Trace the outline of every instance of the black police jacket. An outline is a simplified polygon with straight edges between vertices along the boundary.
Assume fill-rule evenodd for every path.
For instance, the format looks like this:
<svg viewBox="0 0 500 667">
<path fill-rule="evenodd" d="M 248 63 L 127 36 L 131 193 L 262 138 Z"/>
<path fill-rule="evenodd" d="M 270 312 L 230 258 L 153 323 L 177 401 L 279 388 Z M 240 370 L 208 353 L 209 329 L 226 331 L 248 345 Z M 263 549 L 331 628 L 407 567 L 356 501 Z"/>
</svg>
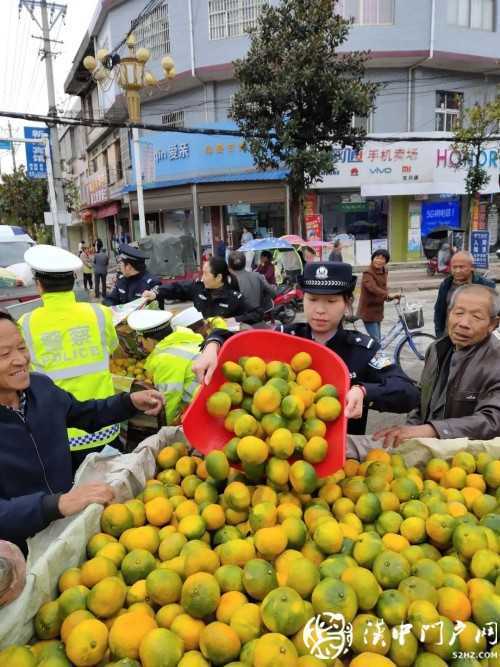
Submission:
<svg viewBox="0 0 500 667">
<path fill-rule="evenodd" d="M 160 278 L 152 275 L 146 271 L 130 277 L 123 276 L 119 277 L 112 291 L 101 303 L 108 306 L 124 304 L 128 303 L 142 296 L 143 292 L 147 290 L 151 290 L 156 286 L 161 284 Z"/>
<path fill-rule="evenodd" d="M 73 483 L 72 467 L 66 428 L 75 427 L 92 433 L 108 425 L 125 421 L 137 413 L 128 394 L 121 394 L 100 400 L 78 401 L 69 393 L 57 387 L 49 377 L 38 373 L 30 373 L 30 387 L 25 392 L 26 400 L 24 417 L 7 407 L 0 406 L 0 430 L 1 436 L 0 459 L 0 539 L 13 542 L 26 552 L 26 539 L 43 529 L 51 522 L 61 517 L 58 508 L 59 495 L 70 490 Z"/>
<path fill-rule="evenodd" d="M 217 317 L 215 316 L 226 318 L 236 317 L 244 314 L 247 310 L 246 302 L 240 292 L 225 286 L 215 290 L 207 289 L 204 285 L 202 281 L 188 281 L 184 282 L 176 282 L 171 284 L 159 286 L 154 290 L 157 294 L 159 300 L 193 301 L 194 307 L 202 313 L 204 318 Z"/>
<path fill-rule="evenodd" d="M 380 346 L 375 340 L 365 334 L 340 328 L 334 336 L 325 345 L 338 355 L 345 363 L 350 373 L 351 385 L 361 385 L 366 389 L 365 408 L 361 418 L 349 420 L 348 433 L 354 435 L 365 434 L 368 408 L 383 412 L 406 413 L 419 406 L 420 392 L 414 382 L 398 367 L 388 361 L 379 361 L 374 358 Z M 285 333 L 312 340 L 312 333 L 308 324 L 296 323 L 279 329 Z M 212 340 L 222 344 L 232 333 L 217 329 L 207 338 L 205 345 Z"/>
</svg>

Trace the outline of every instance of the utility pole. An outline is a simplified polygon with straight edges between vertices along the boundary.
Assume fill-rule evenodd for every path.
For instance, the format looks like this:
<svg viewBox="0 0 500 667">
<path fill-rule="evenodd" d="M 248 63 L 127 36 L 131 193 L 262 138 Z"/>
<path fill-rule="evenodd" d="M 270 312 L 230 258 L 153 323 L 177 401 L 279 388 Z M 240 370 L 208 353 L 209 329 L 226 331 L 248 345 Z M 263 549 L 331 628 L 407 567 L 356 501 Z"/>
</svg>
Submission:
<svg viewBox="0 0 500 667">
<path fill-rule="evenodd" d="M 11 140 L 10 144 L 11 150 L 12 159 L 13 171 L 16 171 L 16 164 L 15 151 L 14 142 Z M 12 140 L 12 132 L 11 123 L 9 120 L 8 125 L 9 136 Z"/>
<path fill-rule="evenodd" d="M 51 50 L 51 44 L 57 41 L 50 39 L 51 31 L 60 20 L 64 20 L 67 6 L 56 2 L 47 2 L 47 0 L 19 0 L 19 13 L 23 6 L 27 9 L 33 20 L 42 32 L 42 37 L 32 36 L 43 41 L 43 48 L 39 50 L 39 55 L 45 62 L 47 87 L 49 107 L 48 115 L 53 117 L 57 116 L 53 71 L 53 59 L 57 54 Z M 48 123 L 49 127 L 55 191 L 56 204 L 57 208 L 56 214 L 66 211 L 64 197 L 59 140 L 57 130 L 57 125 Z M 40 9 L 40 20 L 37 18 L 36 9 Z M 63 237 L 62 244 L 67 245 L 66 239 Z"/>
</svg>

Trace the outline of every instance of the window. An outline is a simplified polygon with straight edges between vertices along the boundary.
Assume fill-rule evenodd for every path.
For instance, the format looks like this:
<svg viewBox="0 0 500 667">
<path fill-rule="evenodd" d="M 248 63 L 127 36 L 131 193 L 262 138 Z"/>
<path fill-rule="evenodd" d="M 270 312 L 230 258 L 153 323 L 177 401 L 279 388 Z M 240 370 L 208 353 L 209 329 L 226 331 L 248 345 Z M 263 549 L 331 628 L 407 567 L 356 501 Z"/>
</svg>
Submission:
<svg viewBox="0 0 500 667">
<path fill-rule="evenodd" d="M 390 25 L 394 23 L 394 0 L 340 0 L 338 7 L 339 12 L 344 18 L 353 19 L 354 24 L 359 25 Z"/>
<path fill-rule="evenodd" d="M 166 126 L 173 127 L 184 127 L 184 110 L 178 111 L 162 114 L 161 119 L 161 124 Z"/>
<path fill-rule="evenodd" d="M 254 27 L 264 4 L 264 0 L 209 0 L 209 36 L 211 40 L 216 40 L 243 36 L 248 28 Z"/>
<path fill-rule="evenodd" d="M 451 132 L 460 126 L 461 116 L 461 111 L 463 103 L 463 93 L 444 91 L 437 91 L 436 96 L 435 127 L 436 131 L 446 131 Z"/>
<path fill-rule="evenodd" d="M 493 31 L 495 14 L 494 9 L 494 0 L 448 0 L 448 24 L 465 28 L 489 31 Z"/>
<path fill-rule="evenodd" d="M 123 172 L 121 156 L 121 151 L 120 140 L 118 139 L 113 143 L 116 174 L 116 181 L 122 180 L 123 176 Z"/>
<path fill-rule="evenodd" d="M 149 49 L 153 57 L 162 57 L 171 51 L 170 43 L 168 13 L 168 3 L 165 1 L 157 7 L 141 21 L 134 31 L 137 41 L 137 47 L 143 47 Z"/>
<path fill-rule="evenodd" d="M 351 124 L 352 128 L 365 130 L 368 134 L 373 131 L 373 112 L 369 112 L 371 113 L 367 116 L 358 116 L 355 114 L 353 114 Z"/>
</svg>

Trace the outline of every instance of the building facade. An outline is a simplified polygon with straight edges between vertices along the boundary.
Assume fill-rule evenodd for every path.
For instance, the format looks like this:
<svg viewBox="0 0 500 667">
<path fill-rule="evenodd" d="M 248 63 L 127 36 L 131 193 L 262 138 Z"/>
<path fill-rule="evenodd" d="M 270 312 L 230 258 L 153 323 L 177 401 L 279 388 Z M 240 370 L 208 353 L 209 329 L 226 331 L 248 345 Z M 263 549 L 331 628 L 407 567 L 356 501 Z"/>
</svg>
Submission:
<svg viewBox="0 0 500 667">
<path fill-rule="evenodd" d="M 323 238 L 328 241 L 341 234 L 352 247 L 350 257 L 355 263 L 364 263 L 374 247 L 387 246 L 395 260 L 405 261 L 420 256 L 419 239 L 426 208 L 455 210 L 458 201 L 460 216 L 464 217 L 464 172 L 454 166 L 449 133 L 459 124 L 461 108 L 496 99 L 500 82 L 498 31 L 500 27 L 499 0 L 339 0 L 336 10 L 354 21 L 344 50 L 370 50 L 366 78 L 379 84 L 375 110 L 369 119 L 353 119 L 353 123 L 363 123 L 373 139 L 359 154 L 341 150 L 335 172 L 316 185 L 308 200 L 308 212 L 320 216 Z M 176 134 L 151 133 L 141 139 L 141 153 L 146 166 L 145 202 L 148 231 L 191 231 L 205 247 L 220 235 L 237 248 L 244 227 L 256 234 L 280 235 L 290 231 L 288 193 L 283 172 L 259 174 L 248 155 L 241 155 L 238 139 L 219 136 L 201 142 L 191 135 L 184 141 Z M 249 42 L 245 30 L 255 24 L 264 0 L 163 0 L 135 29 L 138 45 L 148 47 L 153 55 L 147 67 L 161 82 L 142 95 L 142 121 L 176 127 L 228 128 L 228 110 L 237 87 L 232 62 L 245 55 Z M 84 213 L 109 238 L 120 233 L 138 234 L 131 140 L 126 130 L 96 129 L 86 131 L 88 199 Z M 126 102 L 116 83 L 97 87 L 81 64 L 84 57 L 102 47 L 111 49 L 118 45 L 144 6 L 143 0 L 102 0 L 75 58 L 65 86 L 67 92 L 81 97 L 84 116 L 103 115 L 113 119 L 126 118 Z M 495 152 L 485 156 L 492 175 L 488 190 L 478 208 L 478 219 L 489 220 L 494 242 L 498 172 Z M 165 53 L 172 54 L 178 74 L 167 90 L 159 62 Z"/>
</svg>

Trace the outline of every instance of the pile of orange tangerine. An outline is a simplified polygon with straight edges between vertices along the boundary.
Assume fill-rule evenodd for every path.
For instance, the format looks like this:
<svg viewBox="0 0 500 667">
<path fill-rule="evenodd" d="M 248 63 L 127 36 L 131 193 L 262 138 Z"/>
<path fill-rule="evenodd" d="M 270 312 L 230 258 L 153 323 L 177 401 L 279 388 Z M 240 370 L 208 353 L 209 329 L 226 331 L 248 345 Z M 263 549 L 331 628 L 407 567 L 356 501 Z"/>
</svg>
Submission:
<svg viewBox="0 0 500 667">
<path fill-rule="evenodd" d="M 373 449 L 362 464 L 349 459 L 343 468 L 325 479 L 316 479 L 314 488 L 296 490 L 293 481 L 253 483 L 243 473 L 211 455 L 204 460 L 188 454 L 185 444 L 175 442 L 158 453 L 158 473 L 136 499 L 107 507 L 102 514 L 101 529 L 87 544 L 87 560 L 61 574 L 58 597 L 43 604 L 35 619 L 36 643 L 29 647 L 13 646 L 0 653 L 0 667 L 206 667 L 212 665 L 267 667 L 413 667 L 498 667 L 500 648 L 489 628 L 500 621 L 500 462 L 487 454 L 458 453 L 451 462 L 432 458 L 423 469 L 407 467 L 401 456 Z M 341 614 L 353 629 L 347 652 L 327 661 L 310 654 L 314 649 L 303 629 L 311 618 L 326 611 Z"/>
</svg>

